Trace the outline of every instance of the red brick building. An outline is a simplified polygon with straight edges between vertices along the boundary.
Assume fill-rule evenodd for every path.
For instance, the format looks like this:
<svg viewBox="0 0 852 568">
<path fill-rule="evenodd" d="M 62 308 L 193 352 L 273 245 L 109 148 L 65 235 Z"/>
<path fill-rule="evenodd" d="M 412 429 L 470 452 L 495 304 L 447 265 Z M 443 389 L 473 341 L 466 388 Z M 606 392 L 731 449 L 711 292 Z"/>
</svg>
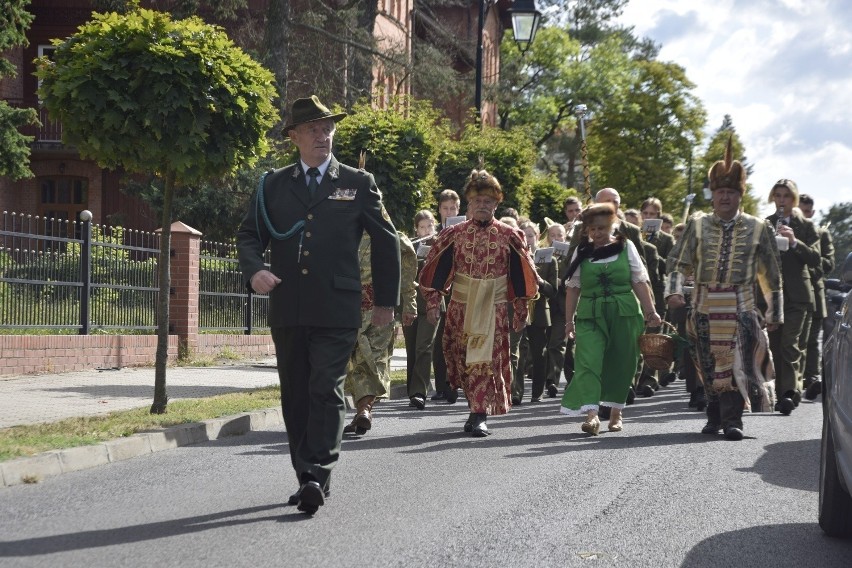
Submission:
<svg viewBox="0 0 852 568">
<path fill-rule="evenodd" d="M 91 0 L 33 0 L 27 9 L 36 16 L 28 32 L 29 46 L 2 54 L 17 66 L 18 76 L 0 81 L 0 97 L 13 105 L 39 109 L 42 126 L 29 128 L 25 133 L 35 137 L 30 155 L 33 178 L 15 181 L 0 176 L 0 211 L 4 210 L 63 219 L 75 219 L 84 208 L 92 211 L 94 223 L 117 224 L 141 230 L 151 230 L 159 227 L 159 221 L 142 201 L 121 191 L 122 172 L 101 169 L 93 161 L 81 159 L 74 149 L 61 143 L 61 125 L 50 121 L 39 105 L 33 59 L 50 52 L 52 39 L 69 37 L 92 16 Z M 509 21 L 510 0 L 470 0 L 466 7 L 449 5 L 435 10 L 443 26 L 475 50 L 480 2 L 486 2 L 488 9 L 484 24 L 483 81 L 485 85 L 497 82 L 499 74 L 499 45 Z M 380 50 L 394 45 L 394 50 L 410 61 L 416 18 L 414 0 L 372 0 L 375 4 L 374 36 Z M 407 73 L 389 70 L 378 57 L 374 57 L 372 73 L 372 102 L 379 108 L 385 107 L 391 95 L 412 93 Z M 469 62 L 458 61 L 456 70 L 470 73 L 470 95 L 444 104 L 447 115 L 457 123 L 462 123 L 473 105 L 474 71 Z M 341 69 L 346 69 L 346 45 L 324 42 L 316 50 Z M 265 22 L 267 0 L 249 0 L 249 15 Z M 292 99 L 309 94 L 310 84 L 288 81 L 288 98 Z M 497 117 L 494 103 L 484 102 L 482 111 L 483 123 L 493 126 Z M 291 0 L 291 10 L 296 14 L 302 4 L 311 0 Z M 345 80 L 340 82 L 340 101 L 347 100 Z M 145 6 L 160 7 L 168 2 L 142 1 Z M 293 61 L 289 73 L 295 77 L 301 71 Z"/>
</svg>

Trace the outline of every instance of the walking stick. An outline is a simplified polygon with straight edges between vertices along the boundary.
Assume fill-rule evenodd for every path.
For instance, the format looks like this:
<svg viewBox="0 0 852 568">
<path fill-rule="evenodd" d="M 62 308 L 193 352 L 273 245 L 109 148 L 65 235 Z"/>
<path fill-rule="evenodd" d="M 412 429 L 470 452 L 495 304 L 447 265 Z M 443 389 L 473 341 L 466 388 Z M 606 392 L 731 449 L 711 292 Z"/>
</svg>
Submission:
<svg viewBox="0 0 852 568">
<path fill-rule="evenodd" d="M 584 194 L 586 198 L 586 204 L 591 203 L 592 199 L 591 191 L 590 174 L 586 141 L 585 122 L 584 118 L 587 112 L 587 105 L 583 104 L 578 104 L 575 109 L 575 114 L 578 118 L 580 126 L 581 136 L 581 160 L 583 168 L 583 172 Z"/>
<path fill-rule="evenodd" d="M 684 199 L 684 203 L 685 203 L 682 222 L 685 224 L 687 221 L 691 205 L 697 195 L 694 193 L 689 193 Z"/>
</svg>

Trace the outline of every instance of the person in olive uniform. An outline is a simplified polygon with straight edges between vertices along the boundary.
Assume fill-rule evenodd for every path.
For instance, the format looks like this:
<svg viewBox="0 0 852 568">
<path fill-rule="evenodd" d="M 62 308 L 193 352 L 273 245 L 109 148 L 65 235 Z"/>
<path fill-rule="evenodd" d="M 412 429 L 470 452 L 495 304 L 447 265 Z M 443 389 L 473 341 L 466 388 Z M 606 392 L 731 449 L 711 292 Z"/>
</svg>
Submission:
<svg viewBox="0 0 852 568">
<path fill-rule="evenodd" d="M 288 501 L 310 515 L 316 512 L 328 496 L 330 473 L 338 460 L 345 417 L 343 386 L 348 361 L 354 349 L 361 320 L 361 289 L 358 248 L 364 230 L 372 237 L 372 273 L 383 275 L 374 282 L 373 325 L 390 325 L 400 294 L 400 250 L 396 231 L 384 207 L 372 174 L 338 163 L 331 151 L 336 122 L 347 116 L 343 113 L 333 113 L 314 96 L 293 102 L 290 123 L 284 129 L 301 154 L 299 162 L 267 173 L 262 179 L 237 234 L 238 257 L 247 286 L 256 293 L 269 294 L 269 323 L 276 350 L 283 414 L 289 442 L 290 457 L 300 486 Z M 271 251 L 271 266 L 265 266 L 263 255 L 268 246 Z"/>
<path fill-rule="evenodd" d="M 778 395 L 777 410 L 788 416 L 800 402 L 803 385 L 804 360 L 812 315 L 815 308 L 815 298 L 810 270 L 819 268 L 821 261 L 820 237 L 813 223 L 798 212 L 799 198 L 798 188 L 793 180 L 784 178 L 777 181 L 770 192 L 768 201 L 775 204 L 777 211 L 766 219 L 776 229 L 777 235 L 781 237 L 780 258 L 783 283 L 783 300 L 784 323 L 768 334 L 776 372 L 775 388 Z"/>
<path fill-rule="evenodd" d="M 821 357 L 822 347 L 820 333 L 823 327 L 823 321 L 828 315 L 825 293 L 824 277 L 833 271 L 835 266 L 835 251 L 832 237 L 827 227 L 821 227 L 814 224 L 820 238 L 820 249 L 821 261 L 819 267 L 810 269 L 811 278 L 815 296 L 815 309 L 812 316 L 812 321 L 808 337 L 804 366 L 804 377 L 805 399 L 814 400 L 821 392 Z M 812 220 L 815 212 L 813 198 L 807 194 L 801 194 L 799 200 L 799 208 L 806 219 Z"/>
</svg>

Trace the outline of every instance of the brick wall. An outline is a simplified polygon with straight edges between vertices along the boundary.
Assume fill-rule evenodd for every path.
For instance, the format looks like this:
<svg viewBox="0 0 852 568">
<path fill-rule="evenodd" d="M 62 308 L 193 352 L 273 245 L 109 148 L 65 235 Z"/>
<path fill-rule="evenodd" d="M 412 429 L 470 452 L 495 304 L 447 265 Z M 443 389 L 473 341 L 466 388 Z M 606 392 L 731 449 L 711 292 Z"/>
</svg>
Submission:
<svg viewBox="0 0 852 568">
<path fill-rule="evenodd" d="M 24 336 L 0 335 L 0 376 L 70 372 L 103 368 L 114 368 L 140 366 L 152 366 L 155 360 L 157 337 L 149 335 L 49 336 L 28 335 Z M 239 335 L 205 334 L 198 336 L 196 354 L 216 356 L 226 351 L 250 358 L 265 358 L 275 356 L 271 336 L 265 335 Z M 178 354 L 178 336 L 172 334 L 169 338 L 169 362 L 176 361 Z"/>
</svg>

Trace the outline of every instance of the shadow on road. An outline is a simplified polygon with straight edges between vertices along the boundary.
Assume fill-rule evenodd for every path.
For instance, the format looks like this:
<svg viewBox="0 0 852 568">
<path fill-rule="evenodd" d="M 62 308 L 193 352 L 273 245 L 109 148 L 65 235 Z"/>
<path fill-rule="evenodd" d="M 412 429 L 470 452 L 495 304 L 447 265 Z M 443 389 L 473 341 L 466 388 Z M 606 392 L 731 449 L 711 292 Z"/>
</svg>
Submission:
<svg viewBox="0 0 852 568">
<path fill-rule="evenodd" d="M 757 459 L 753 467 L 749 468 L 739 468 L 738 471 L 758 474 L 765 482 L 782 487 L 814 492 L 818 492 L 818 477 L 821 439 L 811 439 L 809 440 L 799 440 L 773 444 L 766 446 L 764 454 Z M 814 467 L 803 469 L 800 464 L 815 464 Z M 807 475 L 801 475 L 804 470 Z"/>
<path fill-rule="evenodd" d="M 848 567 L 852 553 L 852 542 L 826 537 L 816 523 L 799 523 L 761 526 L 719 534 L 703 540 L 690 550 L 681 564 L 681 568 L 715 568 L 731 566 L 748 566 L 754 568 L 778 568 L 779 566 L 804 565 L 823 568 Z M 801 563 L 793 561 L 801 558 Z"/>
<path fill-rule="evenodd" d="M 253 507 L 191 517 L 102 530 L 84 531 L 0 542 L 0 557 L 13 557 L 38 556 L 75 550 L 81 550 L 155 540 L 220 528 L 272 521 L 277 522 L 298 522 L 311 518 L 298 512 L 295 507 L 289 507 L 288 514 L 260 515 L 263 513 L 284 507 L 279 503 Z"/>
</svg>

